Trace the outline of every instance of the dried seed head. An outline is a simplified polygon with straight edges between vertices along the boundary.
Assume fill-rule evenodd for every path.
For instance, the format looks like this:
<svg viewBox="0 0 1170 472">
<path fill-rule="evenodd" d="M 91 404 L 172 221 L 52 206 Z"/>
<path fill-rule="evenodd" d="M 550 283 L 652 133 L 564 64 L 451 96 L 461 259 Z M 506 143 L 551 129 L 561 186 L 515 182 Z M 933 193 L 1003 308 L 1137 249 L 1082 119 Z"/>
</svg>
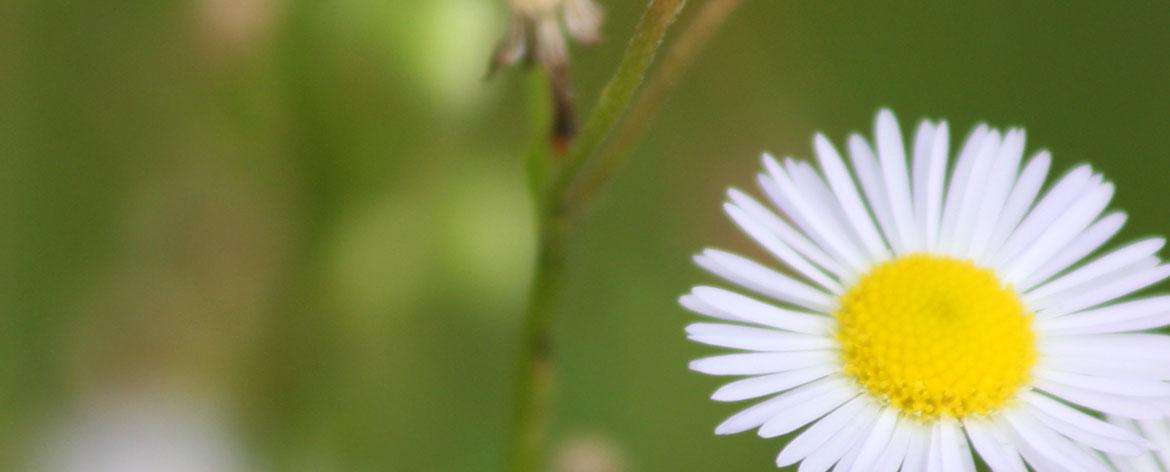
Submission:
<svg viewBox="0 0 1170 472">
<path fill-rule="evenodd" d="M 566 27 L 570 35 L 576 40 L 584 44 L 593 44 L 600 41 L 600 32 L 604 17 L 604 13 L 601 7 L 592 0 L 564 0 L 564 10 L 563 15 Z"/>
<path fill-rule="evenodd" d="M 501 67 L 514 65 L 522 61 L 535 62 L 548 71 L 555 71 L 566 66 L 568 61 L 568 50 L 565 33 L 582 44 L 592 44 L 599 41 L 604 15 L 602 8 L 593 0 L 508 0 L 512 13 L 509 29 L 497 46 L 488 72 L 489 76 Z"/>
<path fill-rule="evenodd" d="M 572 90 L 568 70 L 568 47 L 565 32 L 573 39 L 583 44 L 592 44 L 599 41 L 604 14 L 602 8 L 593 0 L 509 0 L 511 16 L 509 29 L 496 47 L 487 73 L 489 77 L 502 67 L 514 65 L 523 62 L 527 65 L 538 64 L 549 76 L 554 108 L 550 142 L 555 153 L 562 154 L 567 151 L 570 141 L 576 130 L 576 124 L 573 110 Z"/>
</svg>

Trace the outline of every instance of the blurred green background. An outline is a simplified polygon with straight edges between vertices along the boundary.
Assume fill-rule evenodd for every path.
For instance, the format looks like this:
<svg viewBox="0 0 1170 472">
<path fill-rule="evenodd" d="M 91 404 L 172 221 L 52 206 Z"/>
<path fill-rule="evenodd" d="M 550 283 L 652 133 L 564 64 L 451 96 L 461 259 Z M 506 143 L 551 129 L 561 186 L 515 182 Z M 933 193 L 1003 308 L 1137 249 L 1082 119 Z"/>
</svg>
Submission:
<svg viewBox="0 0 1170 472">
<path fill-rule="evenodd" d="M 145 430 L 183 453 L 215 455 L 222 470 L 340 471 L 482 471 L 501 467 L 517 339 L 534 244 L 521 160 L 532 136 L 527 89 L 532 75 L 515 69 L 482 81 L 492 46 L 508 25 L 504 0 L 173 0 L 145 1 L 10 0 L 0 3 L 0 441 L 0 470 L 119 470 L 55 465 L 62 457 L 120 459 Z M 687 360 L 712 351 L 686 342 L 681 329 L 690 319 L 674 302 L 691 285 L 712 280 L 692 267 L 689 256 L 708 244 L 759 254 L 722 216 L 719 205 L 728 184 L 751 188 L 760 150 L 808 157 L 812 132 L 822 130 L 839 142 L 849 130 L 868 131 L 876 108 L 892 106 L 907 132 L 921 116 L 949 119 L 955 136 L 979 121 L 1028 127 L 1029 149 L 1051 148 L 1057 173 L 1088 160 L 1119 185 L 1115 202 L 1132 216 L 1123 237 L 1170 232 L 1170 87 L 1170 2 L 817 2 L 747 1 L 728 19 L 672 95 L 577 238 L 557 335 L 560 365 L 554 437 L 558 456 L 615 463 L 592 471 L 769 470 L 780 443 L 746 434 L 715 438 L 712 427 L 739 407 L 706 399 L 720 381 L 686 371 Z M 603 44 L 573 50 L 572 77 L 584 113 L 614 68 L 645 2 L 609 0 Z M 704 1 L 692 0 L 673 33 L 684 27 Z"/>
</svg>

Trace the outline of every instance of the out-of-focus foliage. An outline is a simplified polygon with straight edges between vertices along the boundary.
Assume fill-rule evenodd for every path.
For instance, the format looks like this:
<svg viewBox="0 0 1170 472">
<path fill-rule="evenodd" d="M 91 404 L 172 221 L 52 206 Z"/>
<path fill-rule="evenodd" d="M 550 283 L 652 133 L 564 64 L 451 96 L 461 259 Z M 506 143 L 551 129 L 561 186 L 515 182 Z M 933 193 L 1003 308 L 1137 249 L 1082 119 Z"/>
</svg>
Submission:
<svg viewBox="0 0 1170 472">
<path fill-rule="evenodd" d="M 0 469 L 19 470 L 73 450 L 80 432 L 162 430 L 243 469 L 490 471 L 501 464 L 519 322 L 534 241 L 520 160 L 532 134 L 527 73 L 512 71 L 481 80 L 495 40 L 507 27 L 504 0 L 172 0 L 147 2 L 12 0 L 0 5 L 0 356 Z M 1118 183 L 1117 203 L 1131 215 L 1123 236 L 1170 232 L 1165 190 L 1170 179 L 1169 6 L 1158 1 L 1120 6 L 1105 2 L 830 3 L 746 1 L 697 61 L 577 238 L 559 332 L 559 397 L 554 433 L 565 470 L 707 470 L 766 470 L 780 444 L 748 436 L 714 437 L 711 428 L 734 408 L 706 400 L 718 380 L 688 374 L 685 361 L 709 350 L 685 343 L 676 296 L 707 277 L 690 267 L 689 254 L 709 243 L 754 252 L 719 213 L 725 185 L 750 186 L 760 150 L 807 157 L 814 129 L 839 137 L 866 124 L 878 106 L 892 106 L 908 130 L 921 115 L 949 119 L 956 135 L 980 120 L 1028 127 L 1029 149 L 1051 148 L 1057 173 L 1088 160 Z M 642 3 L 608 1 L 604 43 L 571 52 L 579 110 L 586 110 L 615 66 Z"/>
</svg>

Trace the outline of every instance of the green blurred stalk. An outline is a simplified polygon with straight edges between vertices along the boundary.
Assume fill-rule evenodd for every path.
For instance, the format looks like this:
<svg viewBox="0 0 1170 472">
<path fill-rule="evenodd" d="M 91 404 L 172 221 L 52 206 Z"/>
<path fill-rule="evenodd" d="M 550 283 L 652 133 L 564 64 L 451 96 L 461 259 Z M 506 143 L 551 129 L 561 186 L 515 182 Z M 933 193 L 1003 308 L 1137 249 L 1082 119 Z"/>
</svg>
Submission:
<svg viewBox="0 0 1170 472">
<path fill-rule="evenodd" d="M 656 53 L 668 28 L 685 4 L 685 0 L 651 0 L 626 50 L 618 69 L 602 91 L 595 107 L 581 132 L 576 138 L 561 168 L 547 191 L 546 199 L 563 204 L 569 195 L 569 188 L 583 178 L 587 167 L 593 164 L 599 147 L 609 135 L 629 105 Z"/>
<path fill-rule="evenodd" d="M 524 323 L 512 427 L 509 443 L 508 471 L 517 472 L 543 472 L 555 368 L 552 352 L 551 334 L 557 301 L 564 278 L 568 241 L 574 221 L 566 208 L 579 206 L 569 201 L 571 190 L 591 163 L 598 148 L 611 132 L 629 105 L 643 79 L 668 28 L 685 4 L 685 0 L 651 0 L 625 52 L 616 72 L 604 88 L 584 128 L 558 169 L 550 169 L 532 161 L 541 158 L 552 164 L 550 153 L 530 155 L 528 163 L 529 179 L 537 199 L 539 246 L 529 304 Z M 550 171 L 553 175 L 550 184 L 543 185 Z"/>
<path fill-rule="evenodd" d="M 517 378 L 517 391 L 514 408 L 510 444 L 509 470 L 516 472 L 533 472 L 542 471 L 549 420 L 551 411 L 555 370 L 551 350 L 551 334 L 556 301 L 563 283 L 567 241 L 565 227 L 556 225 L 542 225 L 539 250 L 536 261 L 536 268 L 521 340 L 522 357 Z"/>
<path fill-rule="evenodd" d="M 579 183 L 571 189 L 569 199 L 575 206 L 567 210 L 571 214 L 582 211 L 583 208 L 629 157 L 638 139 L 652 122 L 658 111 L 681 77 L 693 64 L 694 60 L 710 38 L 722 25 L 729 15 L 741 4 L 741 0 L 708 0 L 691 20 L 685 30 L 674 40 L 651 76 L 646 80 L 644 91 L 626 113 L 626 117 L 602 146 L 595 151 L 595 164 L 589 174 L 577 179 Z"/>
</svg>

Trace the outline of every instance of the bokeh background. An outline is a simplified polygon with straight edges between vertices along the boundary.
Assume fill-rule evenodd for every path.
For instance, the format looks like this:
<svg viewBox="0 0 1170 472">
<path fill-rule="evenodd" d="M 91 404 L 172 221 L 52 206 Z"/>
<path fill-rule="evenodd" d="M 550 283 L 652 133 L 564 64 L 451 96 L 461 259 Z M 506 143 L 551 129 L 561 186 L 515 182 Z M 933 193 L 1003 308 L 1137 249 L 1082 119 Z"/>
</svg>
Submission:
<svg viewBox="0 0 1170 472">
<path fill-rule="evenodd" d="M 508 23 L 504 0 L 174 0 L 146 1 L 6 0 L 0 6 L 0 470 L 87 470 L 496 471 L 502 464 L 517 337 L 535 242 L 520 158 L 531 142 L 530 73 L 512 70 L 482 81 L 491 48 Z M 706 399 L 720 381 L 687 372 L 686 361 L 713 350 L 686 343 L 681 329 L 690 319 L 674 302 L 690 285 L 712 280 L 691 266 L 689 255 L 709 244 L 757 254 L 719 212 L 725 186 L 751 187 L 760 150 L 808 157 L 812 132 L 822 130 L 839 142 L 850 130 L 868 131 L 876 108 L 892 106 L 907 132 L 919 117 L 948 118 L 957 136 L 979 121 L 1028 127 L 1029 149 L 1050 148 L 1056 173 L 1088 160 L 1118 183 L 1117 204 L 1131 214 L 1123 238 L 1170 231 L 1170 2 L 833 2 L 745 1 L 698 57 L 585 224 L 575 246 L 557 336 L 560 356 L 553 454 L 588 471 L 768 470 L 781 443 L 748 435 L 714 437 L 712 427 L 739 407 Z M 645 2 L 608 0 L 604 43 L 571 51 L 579 111 L 585 113 L 615 65 Z M 692 0 L 677 26 L 685 26 L 704 1 Z"/>
</svg>

